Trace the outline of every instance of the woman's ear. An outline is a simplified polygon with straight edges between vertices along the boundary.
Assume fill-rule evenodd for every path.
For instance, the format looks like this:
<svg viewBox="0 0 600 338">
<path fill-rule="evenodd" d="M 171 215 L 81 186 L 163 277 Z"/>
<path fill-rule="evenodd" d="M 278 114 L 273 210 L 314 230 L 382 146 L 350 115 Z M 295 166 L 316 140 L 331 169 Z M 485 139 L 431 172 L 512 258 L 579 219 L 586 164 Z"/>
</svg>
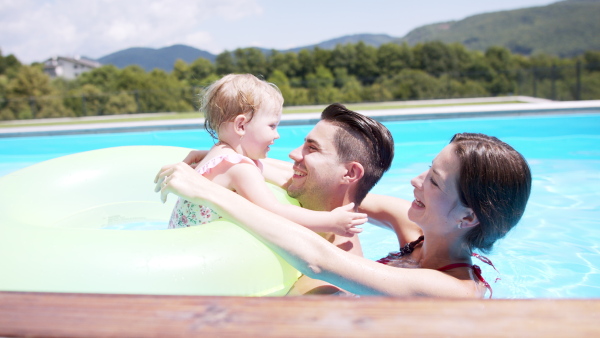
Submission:
<svg viewBox="0 0 600 338">
<path fill-rule="evenodd" d="M 245 114 L 240 114 L 235 117 L 235 118 L 233 122 L 235 132 L 242 137 L 245 133 L 246 129 L 245 127 L 247 122 L 247 118 Z"/>
<path fill-rule="evenodd" d="M 468 208 L 466 209 L 467 213 L 467 216 L 463 217 L 463 218 L 461 222 L 461 228 L 468 228 L 473 227 L 479 225 L 479 221 L 472 209 Z"/>
<path fill-rule="evenodd" d="M 352 161 L 346 164 L 346 173 L 345 173 L 343 178 L 344 182 L 351 183 L 353 183 L 361 179 L 364 175 L 364 167 L 360 163 Z"/>
</svg>

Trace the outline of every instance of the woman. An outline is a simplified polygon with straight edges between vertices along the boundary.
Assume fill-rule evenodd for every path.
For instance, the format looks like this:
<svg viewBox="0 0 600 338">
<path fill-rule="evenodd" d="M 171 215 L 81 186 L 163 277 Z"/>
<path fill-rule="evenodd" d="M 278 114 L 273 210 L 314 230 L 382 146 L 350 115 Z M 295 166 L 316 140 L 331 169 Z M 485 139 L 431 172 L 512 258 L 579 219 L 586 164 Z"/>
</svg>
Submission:
<svg viewBox="0 0 600 338">
<path fill-rule="evenodd" d="M 399 254 L 389 256 L 376 262 L 348 253 L 332 245 L 314 232 L 258 207 L 239 196 L 194 174 L 190 167 L 182 163 L 163 167 L 156 177 L 163 201 L 170 192 L 189 200 L 206 203 L 228 218 L 234 220 L 275 251 L 301 272 L 312 278 L 323 280 L 355 294 L 368 295 L 452 297 L 480 298 L 485 294 L 486 284 L 471 260 L 473 249 L 490 250 L 494 242 L 503 236 L 518 222 L 524 211 L 531 189 L 531 174 L 525 159 L 510 146 L 493 137 L 480 134 L 457 134 L 434 160 L 430 169 L 412 180 L 415 198 L 411 205 L 400 199 L 369 194 L 360 207 L 381 224 L 396 232 L 400 245 L 404 247 Z"/>
</svg>

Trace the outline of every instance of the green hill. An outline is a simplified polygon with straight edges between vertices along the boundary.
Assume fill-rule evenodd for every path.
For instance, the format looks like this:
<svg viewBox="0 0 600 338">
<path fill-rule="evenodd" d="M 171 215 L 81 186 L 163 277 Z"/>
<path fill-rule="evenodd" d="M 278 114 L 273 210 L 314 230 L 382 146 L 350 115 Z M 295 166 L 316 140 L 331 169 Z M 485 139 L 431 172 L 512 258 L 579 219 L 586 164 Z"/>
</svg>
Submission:
<svg viewBox="0 0 600 338">
<path fill-rule="evenodd" d="M 158 49 L 136 47 L 123 50 L 102 57 L 96 60 L 103 64 L 112 64 L 120 68 L 135 64 L 140 66 L 147 71 L 151 71 L 155 68 L 171 71 L 177 58 L 190 63 L 201 57 L 214 61 L 216 57 L 212 54 L 189 46 L 181 45 L 174 45 Z"/>
<path fill-rule="evenodd" d="M 527 55 L 539 53 L 543 53 L 565 57 L 578 55 L 587 50 L 600 50 L 600 0 L 568 0 L 541 7 L 534 7 L 516 10 L 489 13 L 472 16 L 459 21 L 432 24 L 420 27 L 412 31 L 404 37 L 396 40 L 396 42 L 406 42 L 411 45 L 422 42 L 438 40 L 446 43 L 457 42 L 464 44 L 467 48 L 482 51 L 492 46 L 503 46 L 509 48 L 512 52 Z"/>
<path fill-rule="evenodd" d="M 350 35 L 324 41 L 314 45 L 299 47 L 283 51 L 284 52 L 298 52 L 303 49 L 312 49 L 316 47 L 323 49 L 334 49 L 336 45 L 341 44 L 343 45 L 348 44 L 355 44 L 361 41 L 367 45 L 378 47 L 382 44 L 394 41 L 395 38 L 385 34 L 356 34 L 354 35 Z"/>
</svg>

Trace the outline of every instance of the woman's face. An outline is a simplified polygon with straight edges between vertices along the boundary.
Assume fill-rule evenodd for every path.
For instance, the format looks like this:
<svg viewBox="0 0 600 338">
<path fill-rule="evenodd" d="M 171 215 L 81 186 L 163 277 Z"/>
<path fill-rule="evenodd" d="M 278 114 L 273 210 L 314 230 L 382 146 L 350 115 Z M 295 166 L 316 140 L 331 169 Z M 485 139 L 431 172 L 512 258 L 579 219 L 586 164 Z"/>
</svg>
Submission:
<svg viewBox="0 0 600 338">
<path fill-rule="evenodd" d="M 416 223 L 425 230 L 428 229 L 440 231 L 445 233 L 458 228 L 457 225 L 467 214 L 467 208 L 461 205 L 458 194 L 459 159 L 455 153 L 453 144 L 448 144 L 437 156 L 433 161 L 430 169 L 424 172 L 410 181 L 413 186 L 415 199 L 408 212 L 409 219 Z"/>
</svg>

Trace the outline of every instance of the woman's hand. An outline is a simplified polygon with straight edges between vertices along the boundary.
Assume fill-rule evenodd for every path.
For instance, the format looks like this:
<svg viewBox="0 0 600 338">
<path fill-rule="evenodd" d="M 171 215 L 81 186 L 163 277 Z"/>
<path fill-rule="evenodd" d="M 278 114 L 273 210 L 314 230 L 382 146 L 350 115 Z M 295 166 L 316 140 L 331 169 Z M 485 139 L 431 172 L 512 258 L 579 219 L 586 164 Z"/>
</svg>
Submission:
<svg viewBox="0 0 600 338">
<path fill-rule="evenodd" d="M 187 164 L 183 162 L 179 162 L 179 163 L 163 166 L 155 178 L 154 183 L 156 183 L 155 192 L 161 192 L 161 199 L 164 204 L 166 202 L 168 193 L 172 193 L 188 200 L 191 200 L 198 197 L 202 190 L 207 188 L 205 182 L 211 182 L 196 172 Z"/>
</svg>

